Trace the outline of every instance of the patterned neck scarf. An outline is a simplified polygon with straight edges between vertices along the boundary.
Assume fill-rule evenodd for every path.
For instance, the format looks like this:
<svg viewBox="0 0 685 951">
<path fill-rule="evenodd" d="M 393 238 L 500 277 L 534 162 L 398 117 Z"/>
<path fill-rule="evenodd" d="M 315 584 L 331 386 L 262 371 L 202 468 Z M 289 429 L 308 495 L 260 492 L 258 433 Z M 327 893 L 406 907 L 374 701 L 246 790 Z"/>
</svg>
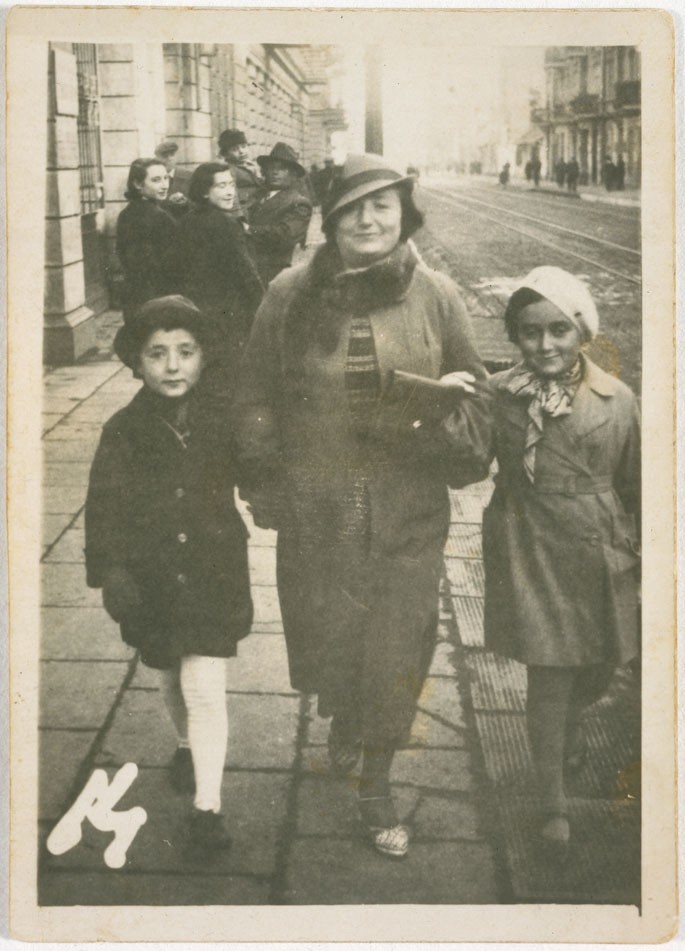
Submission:
<svg viewBox="0 0 685 951">
<path fill-rule="evenodd" d="M 557 417 L 570 414 L 572 410 L 572 403 L 583 376 L 583 366 L 580 358 L 569 371 L 557 378 L 545 378 L 524 367 L 509 380 L 502 388 L 515 397 L 529 400 L 527 411 L 529 419 L 526 434 L 523 464 L 526 475 L 532 484 L 535 480 L 535 468 L 536 446 L 543 436 L 543 428 L 544 416 Z"/>
</svg>

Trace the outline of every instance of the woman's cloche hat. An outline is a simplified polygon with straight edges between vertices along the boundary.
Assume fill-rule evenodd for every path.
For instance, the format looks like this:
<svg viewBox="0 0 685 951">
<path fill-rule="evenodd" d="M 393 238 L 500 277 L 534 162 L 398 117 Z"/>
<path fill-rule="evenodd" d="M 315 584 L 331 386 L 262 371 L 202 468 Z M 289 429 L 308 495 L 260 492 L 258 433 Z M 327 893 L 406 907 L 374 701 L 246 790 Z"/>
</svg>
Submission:
<svg viewBox="0 0 685 951">
<path fill-rule="evenodd" d="M 365 154 L 348 154 L 342 166 L 338 167 L 322 208 L 322 224 L 331 215 L 362 197 L 385 188 L 403 183 L 413 186 L 415 178 L 411 175 L 404 175 L 390 165 L 386 159 L 379 155 L 367 153 Z"/>
<path fill-rule="evenodd" d="M 552 266 L 538 266 L 531 271 L 516 286 L 507 306 L 504 318 L 508 327 L 513 324 L 523 299 L 519 292 L 528 290 L 536 293 L 556 306 L 581 332 L 587 340 L 592 339 L 597 334 L 599 327 L 599 315 L 587 285 L 577 277 L 561 268 Z"/>
<path fill-rule="evenodd" d="M 305 168 L 298 162 L 298 154 L 289 146 L 283 142 L 277 142 L 274 146 L 271 152 L 267 155 L 261 155 L 257 157 L 257 161 L 262 169 L 271 161 L 276 160 L 288 165 L 300 176 L 304 176 L 306 172 Z"/>
<path fill-rule="evenodd" d="M 141 349 L 151 334 L 169 324 L 174 328 L 182 328 L 193 334 L 205 351 L 205 359 L 210 358 L 220 335 L 220 329 L 216 322 L 199 310 L 192 301 L 181 295 L 169 295 L 147 301 L 118 331 L 115 337 L 113 346 L 116 354 L 124 364 L 135 371 L 139 358 Z"/>
</svg>

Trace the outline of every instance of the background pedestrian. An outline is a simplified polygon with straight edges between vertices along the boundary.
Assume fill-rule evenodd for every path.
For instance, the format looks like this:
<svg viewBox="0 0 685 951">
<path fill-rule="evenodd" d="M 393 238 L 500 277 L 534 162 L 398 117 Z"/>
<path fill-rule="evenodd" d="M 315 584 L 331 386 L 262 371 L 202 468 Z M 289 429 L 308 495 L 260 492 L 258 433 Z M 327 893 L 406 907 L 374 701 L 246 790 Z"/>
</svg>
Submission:
<svg viewBox="0 0 685 951">
<path fill-rule="evenodd" d="M 254 315 L 263 295 L 263 288 L 254 262 L 249 253 L 245 234 L 241 224 L 230 215 L 235 202 L 236 188 L 232 168 L 221 162 L 202 163 L 193 173 L 189 191 L 192 209 L 179 224 L 181 257 L 183 264 L 183 291 L 202 311 L 217 322 L 221 333 L 215 363 L 208 371 L 220 399 L 228 399 L 233 389 L 240 356 L 249 335 Z"/>
<path fill-rule="evenodd" d="M 135 159 L 130 167 L 125 195 L 129 202 L 117 218 L 116 251 L 123 270 L 123 315 L 125 321 L 129 320 L 140 306 L 148 300 L 173 293 L 180 288 L 180 270 L 178 252 L 178 234 L 176 222 L 161 206 L 168 193 L 168 175 L 165 164 L 155 157 Z"/>
<path fill-rule="evenodd" d="M 307 232 L 312 213 L 312 202 L 303 195 L 299 185 L 306 171 L 297 160 L 296 154 L 286 143 L 278 142 L 268 155 L 260 155 L 257 160 L 264 174 L 265 184 L 257 193 L 255 201 L 250 210 L 249 223 L 258 268 L 262 281 L 265 286 L 283 269 L 290 266 L 295 248 L 306 240 Z"/>
</svg>

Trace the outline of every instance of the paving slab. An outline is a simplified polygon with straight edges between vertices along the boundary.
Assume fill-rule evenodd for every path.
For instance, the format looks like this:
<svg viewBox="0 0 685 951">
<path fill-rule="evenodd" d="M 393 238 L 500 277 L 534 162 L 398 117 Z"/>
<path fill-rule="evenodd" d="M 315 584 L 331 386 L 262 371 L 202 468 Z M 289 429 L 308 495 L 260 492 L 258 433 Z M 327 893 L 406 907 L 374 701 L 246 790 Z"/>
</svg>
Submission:
<svg viewBox="0 0 685 951">
<path fill-rule="evenodd" d="M 484 585 L 484 574 L 482 561 L 474 559 L 452 558 L 445 557 L 446 574 L 450 583 L 451 593 L 456 596 L 478 597 L 483 595 Z"/>
<path fill-rule="evenodd" d="M 63 870 L 52 870 L 39 876 L 38 901 L 41 906 L 63 906 L 76 905 L 93 906 L 106 905 L 145 906 L 258 905 L 268 904 L 270 883 L 242 876 L 208 874 L 204 871 L 194 871 L 186 875 L 137 873 L 106 869 L 102 871 L 90 870 L 86 873 Z"/>
<path fill-rule="evenodd" d="M 103 608 L 87 607 L 78 608 L 48 607 L 41 610 L 41 658 L 47 660 L 115 660 L 130 661 L 134 655 L 135 651 L 122 641 L 118 625 L 111 620 Z"/>
<path fill-rule="evenodd" d="M 276 585 L 276 554 L 275 547 L 255 546 L 250 545 L 249 550 L 249 562 L 251 583 L 253 586 Z"/>
<path fill-rule="evenodd" d="M 191 796 L 178 794 L 170 787 L 166 770 L 142 769 L 118 805 L 118 811 L 140 806 L 147 812 L 147 820 L 137 834 L 127 853 L 126 870 L 132 872 L 173 872 L 181 876 L 198 874 L 245 875 L 271 876 L 274 872 L 276 854 L 287 801 L 288 776 L 265 773 L 225 773 L 222 788 L 222 810 L 233 841 L 231 849 L 212 856 L 195 854 L 190 847 L 188 820 L 192 805 Z M 112 834 L 99 832 L 87 822 L 83 826 L 84 835 L 80 843 L 62 856 L 46 856 L 46 867 L 53 869 L 100 869 L 104 867 L 104 850 L 112 838 Z M 110 782 L 116 773 L 113 769 L 107 769 Z"/>
<path fill-rule="evenodd" d="M 252 585 L 252 596 L 254 604 L 254 627 L 266 623 L 282 623 L 276 587 L 274 585 L 266 586 L 262 586 Z"/>
<path fill-rule="evenodd" d="M 51 430 L 63 418 L 63 414 L 59 413 L 42 412 L 41 417 L 41 432 L 43 436 Z"/>
<path fill-rule="evenodd" d="M 472 762 L 469 752 L 461 750 L 405 749 L 399 751 L 395 756 L 391 776 L 391 782 L 444 791 L 472 792 L 473 788 Z"/>
<path fill-rule="evenodd" d="M 297 792 L 297 836 L 319 836 L 335 838 L 359 840 L 363 834 L 357 804 L 357 790 L 344 780 L 340 780 L 330 774 L 326 776 L 308 776 L 299 784 Z M 395 788 L 392 793 L 400 821 L 406 821 L 416 808 L 420 795 L 418 790 Z"/>
<path fill-rule="evenodd" d="M 48 563 L 78 564 L 85 565 L 85 531 L 77 529 L 68 529 L 54 546 L 45 560 Z M 85 584 L 85 567 L 83 570 L 84 584 Z"/>
<path fill-rule="evenodd" d="M 82 564 L 43 563 L 41 567 L 41 582 L 42 602 L 43 606 L 80 607 L 101 607 L 102 597 L 100 589 L 91 589 L 86 586 L 84 568 Z"/>
<path fill-rule="evenodd" d="M 67 396 L 51 396 L 45 393 L 42 403 L 42 412 L 50 414 L 55 414 L 63 416 L 78 407 L 80 402 L 78 398 L 74 398 Z"/>
<path fill-rule="evenodd" d="M 497 900 L 494 865 L 490 848 L 482 843 L 467 842 L 426 844 L 414 843 L 406 859 L 393 862 L 377 854 L 366 843 L 319 838 L 315 839 L 302 839 L 295 843 L 289 861 L 285 899 L 286 903 L 299 905 L 356 904 L 495 904 Z"/>
<path fill-rule="evenodd" d="M 412 819 L 412 825 L 415 840 L 427 839 L 440 841 L 459 840 L 480 840 L 484 837 L 480 834 L 478 813 L 473 802 L 455 798 L 449 798 L 432 793 L 421 795 Z"/>
<path fill-rule="evenodd" d="M 53 485 L 44 485 L 42 499 L 43 511 L 47 514 L 75 513 L 85 504 L 86 488 L 85 484 L 63 484 Z"/>
<path fill-rule="evenodd" d="M 599 799 L 568 799 L 571 830 L 571 842 L 568 859 L 562 868 L 550 864 L 540 852 L 536 840 L 536 816 L 530 799 L 503 790 L 498 796 L 512 889 L 516 901 L 588 904 L 638 904 L 640 900 L 639 876 L 634 873 L 640 866 L 640 828 L 638 803 L 629 804 L 627 808 Z"/>
<path fill-rule="evenodd" d="M 454 647 L 447 639 L 438 641 L 434 653 L 428 675 L 450 677 L 455 675 L 455 669 L 453 661 Z"/>
<path fill-rule="evenodd" d="M 95 730 L 83 731 L 49 729 L 39 731 L 39 819 L 56 822 L 70 804 L 68 800 L 75 779 L 81 765 L 89 751 L 97 734 Z"/>
<path fill-rule="evenodd" d="M 450 492 L 451 512 L 451 522 L 470 523 L 480 525 L 482 524 L 482 513 L 485 506 L 483 496 L 474 492 Z"/>
<path fill-rule="evenodd" d="M 44 486 L 57 485 L 70 485 L 87 486 L 89 477 L 90 465 L 85 462 L 65 462 L 63 463 L 51 462 L 44 465 L 42 476 Z"/>
<path fill-rule="evenodd" d="M 466 729 L 466 724 L 462 703 L 457 683 L 453 678 L 429 676 L 425 681 L 418 703 L 419 709 L 444 721 L 448 725 L 461 729 Z"/>
<path fill-rule="evenodd" d="M 294 759 L 299 703 L 298 698 L 264 695 L 229 694 L 227 698 L 229 722 L 229 738 L 227 760 L 227 769 L 290 769 Z M 110 728 L 104 739 L 97 763 L 104 765 L 119 765 L 131 761 L 142 767 L 167 767 L 176 745 L 175 735 L 158 690 L 129 690 L 124 694 Z"/>
<path fill-rule="evenodd" d="M 67 527 L 73 518 L 73 514 L 69 513 L 42 513 L 41 527 L 42 531 L 42 541 L 44 545 L 52 544 Z"/>
<path fill-rule="evenodd" d="M 297 694 L 290 685 L 286 647 L 284 638 L 266 634 L 252 633 L 238 644 L 238 656 L 227 663 L 227 690 L 236 692 Z"/>
<path fill-rule="evenodd" d="M 484 647 L 484 611 L 483 598 L 455 596 L 452 600 L 454 615 L 456 621 L 458 638 L 461 644 L 468 647 Z"/>
<path fill-rule="evenodd" d="M 43 459 L 47 462 L 84 462 L 91 463 L 97 446 L 97 439 L 94 435 L 85 440 L 72 437 L 68 439 L 55 439 L 51 440 L 46 437 L 42 443 L 42 449 Z"/>
<path fill-rule="evenodd" d="M 449 533 L 444 552 L 447 557 L 472 558 L 482 559 L 481 527 L 479 524 L 454 522 L 450 525 Z"/>
<path fill-rule="evenodd" d="M 514 790 L 529 786 L 532 778 L 532 764 L 526 728 L 525 715 L 521 713 L 499 712 L 476 712 L 475 717 L 482 748 L 486 772 L 493 786 Z"/>
<path fill-rule="evenodd" d="M 416 715 L 410 732 L 409 746 L 446 749 L 451 748 L 463 748 L 467 745 L 466 734 L 464 729 L 444 725 L 433 717 L 419 710 Z"/>
<path fill-rule="evenodd" d="M 66 416 L 44 437 L 44 442 L 48 442 L 68 440 L 78 440 L 88 445 L 97 445 L 101 431 L 101 425 L 94 421 L 86 421 L 76 422 L 72 421 L 71 416 Z"/>
<path fill-rule="evenodd" d="M 526 666 L 490 652 L 470 652 L 466 657 L 466 663 L 471 673 L 471 690 L 473 707 L 477 710 L 497 710 L 513 712 L 525 712 L 527 685 Z"/>
<path fill-rule="evenodd" d="M 40 665 L 40 726 L 61 729 L 99 729 L 106 720 L 128 671 L 129 664 L 120 662 L 62 661 L 42 661 Z"/>
</svg>

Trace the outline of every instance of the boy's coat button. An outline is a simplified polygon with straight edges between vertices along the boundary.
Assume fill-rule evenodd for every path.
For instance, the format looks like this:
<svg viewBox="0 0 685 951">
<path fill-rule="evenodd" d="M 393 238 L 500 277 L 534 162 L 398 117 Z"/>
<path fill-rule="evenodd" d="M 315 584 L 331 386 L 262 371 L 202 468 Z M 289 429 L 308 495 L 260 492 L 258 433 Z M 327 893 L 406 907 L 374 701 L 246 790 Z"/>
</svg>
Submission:
<svg viewBox="0 0 685 951">
<path fill-rule="evenodd" d="M 187 582 L 187 577 L 185 574 L 181 573 L 177 576 L 177 580 L 180 584 L 185 585 Z"/>
<path fill-rule="evenodd" d="M 177 538 L 178 542 L 184 544 L 187 540 L 187 535 L 183 532 L 178 534 Z"/>
<path fill-rule="evenodd" d="M 180 487 L 175 490 L 175 496 L 178 498 L 183 498 L 185 494 L 184 488 Z"/>
</svg>

